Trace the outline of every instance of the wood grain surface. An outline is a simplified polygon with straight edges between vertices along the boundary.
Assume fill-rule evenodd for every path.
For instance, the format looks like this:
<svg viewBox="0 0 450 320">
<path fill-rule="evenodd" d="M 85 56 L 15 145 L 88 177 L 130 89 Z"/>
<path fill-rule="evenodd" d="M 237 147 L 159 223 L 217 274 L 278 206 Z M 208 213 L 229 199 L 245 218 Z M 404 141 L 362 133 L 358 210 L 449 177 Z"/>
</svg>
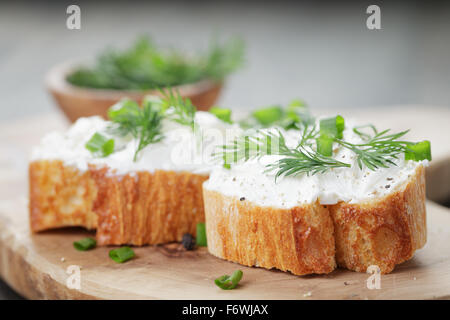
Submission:
<svg viewBox="0 0 450 320">
<path fill-rule="evenodd" d="M 0 276 L 13 288 L 27 298 L 40 299 L 264 299 L 423 299 L 450 298 L 450 210 L 431 202 L 427 203 L 428 242 L 424 248 L 418 251 L 413 259 L 396 267 L 393 273 L 381 276 L 381 289 L 368 290 L 366 283 L 369 275 L 339 269 L 327 275 L 317 276 L 295 276 L 289 273 L 245 267 L 213 257 L 204 249 L 188 252 L 182 250 L 178 244 L 135 248 L 136 258 L 124 264 L 117 264 L 108 257 L 109 248 L 105 247 L 86 252 L 80 252 L 73 249 L 72 242 L 90 234 L 82 229 L 67 229 L 31 235 L 28 224 L 26 169 L 30 147 L 38 142 L 43 133 L 53 129 L 62 129 L 67 125 L 58 114 L 26 120 L 0 127 L 0 134 L 3 138 L 0 143 Z M 448 126 L 434 128 L 431 113 L 420 113 L 419 109 L 415 117 L 413 111 L 407 114 L 408 119 L 382 119 L 386 125 L 400 129 L 411 127 L 416 135 L 414 124 L 419 127 L 420 138 L 429 138 L 432 142 L 434 160 L 444 168 L 448 168 L 449 143 L 439 144 L 438 139 L 444 140 L 450 136 Z M 224 291 L 214 285 L 213 280 L 220 275 L 229 274 L 239 268 L 245 273 L 238 290 Z M 66 269 L 72 265 L 81 266 L 81 289 L 69 289 L 66 284 L 69 277 Z M 448 110 L 439 110 L 434 113 L 436 121 L 448 121 Z M 449 181 L 442 180 L 437 189 L 449 189 Z M 429 130 L 420 129 L 425 123 Z M 370 121 L 377 123 L 377 118 Z"/>
</svg>

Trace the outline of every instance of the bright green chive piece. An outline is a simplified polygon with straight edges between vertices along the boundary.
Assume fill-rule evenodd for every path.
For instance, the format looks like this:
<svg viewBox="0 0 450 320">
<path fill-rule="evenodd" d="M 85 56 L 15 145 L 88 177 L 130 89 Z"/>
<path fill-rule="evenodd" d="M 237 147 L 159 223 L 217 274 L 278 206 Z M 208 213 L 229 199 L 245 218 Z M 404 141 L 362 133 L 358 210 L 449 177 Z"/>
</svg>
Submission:
<svg viewBox="0 0 450 320">
<path fill-rule="evenodd" d="M 199 246 L 207 246 L 207 242 L 206 231 L 205 223 L 198 223 L 196 227 L 196 244 Z"/>
<path fill-rule="evenodd" d="M 108 109 L 108 116 L 111 121 L 116 122 L 114 121 L 119 121 L 121 118 L 130 114 L 137 116 L 140 112 L 140 108 L 137 102 L 133 100 L 129 99 L 122 99 L 114 105 Z"/>
<path fill-rule="evenodd" d="M 219 119 L 223 121 L 231 124 L 232 123 L 231 116 L 231 109 L 226 108 L 222 108 L 214 106 L 213 107 L 209 109 L 209 112 L 213 114 Z"/>
<path fill-rule="evenodd" d="M 317 147 L 317 152 L 325 156 L 332 156 L 333 139 L 327 136 L 323 135 L 316 139 Z"/>
<path fill-rule="evenodd" d="M 330 118 L 328 118 L 320 120 L 320 134 L 322 135 L 326 135 L 340 139 L 344 138 L 343 137 L 343 133 L 345 126 L 345 122 L 343 117 L 339 115 L 338 116 Z"/>
<path fill-rule="evenodd" d="M 299 107 L 295 107 L 293 108 L 288 108 L 287 112 L 286 113 L 286 118 L 291 121 L 298 122 L 302 121 L 296 109 Z"/>
<path fill-rule="evenodd" d="M 273 123 L 282 119 L 283 115 L 283 111 L 281 107 L 277 106 L 274 106 L 270 107 L 264 108 L 254 111 L 253 113 L 253 117 L 261 124 L 265 126 L 271 125 Z"/>
<path fill-rule="evenodd" d="M 413 161 L 430 160 L 430 162 L 432 158 L 431 153 L 431 146 L 430 141 L 426 140 L 424 140 L 424 141 L 413 144 L 407 146 L 408 149 L 405 153 L 405 160 L 415 160 Z"/>
<path fill-rule="evenodd" d="M 237 160 L 239 155 L 237 150 L 233 152 L 224 152 L 222 156 L 222 158 L 224 162 L 224 168 L 226 168 L 228 169 L 232 167 L 228 167 L 231 163 L 235 163 Z"/>
<path fill-rule="evenodd" d="M 73 242 L 73 244 L 74 248 L 80 251 L 86 251 L 94 248 L 95 246 L 96 248 L 96 240 L 91 238 L 85 238 L 78 241 Z"/>
<path fill-rule="evenodd" d="M 288 121 L 292 121 L 285 127 L 289 127 L 286 129 L 288 129 L 292 127 L 292 123 L 297 123 L 301 121 L 301 119 L 299 115 L 294 111 L 287 111 L 286 117 Z"/>
<path fill-rule="evenodd" d="M 96 132 L 86 144 L 85 146 L 88 150 L 94 154 L 97 154 L 103 157 L 105 157 L 113 153 L 114 149 L 114 140 L 112 139 L 108 139 L 102 135 Z"/>
<path fill-rule="evenodd" d="M 228 163 L 224 163 L 223 166 L 225 169 L 231 169 L 231 165 Z"/>
<path fill-rule="evenodd" d="M 292 122 L 285 126 L 286 130 L 287 129 L 295 128 L 295 124 L 298 123 L 308 121 L 309 119 L 306 103 L 301 100 L 297 99 L 290 102 L 287 108 L 286 115 L 287 120 Z"/>
<path fill-rule="evenodd" d="M 215 280 L 215 284 L 219 287 L 224 290 L 230 290 L 235 288 L 238 284 L 241 279 L 242 279 L 243 273 L 241 270 L 235 270 L 231 276 L 227 275 L 224 275 L 216 279 Z"/>
<path fill-rule="evenodd" d="M 306 107 L 306 103 L 302 100 L 298 99 L 296 99 L 292 100 L 288 105 L 289 110 L 290 109 L 294 109 L 300 107 Z"/>
<path fill-rule="evenodd" d="M 134 252 L 130 247 L 125 246 L 117 249 L 110 250 L 109 255 L 111 259 L 118 263 L 122 263 L 127 261 L 135 257 L 135 253 Z"/>
<path fill-rule="evenodd" d="M 113 139 L 109 139 L 103 144 L 102 149 L 102 153 L 105 158 L 107 156 L 114 152 L 114 145 L 115 143 Z"/>
</svg>

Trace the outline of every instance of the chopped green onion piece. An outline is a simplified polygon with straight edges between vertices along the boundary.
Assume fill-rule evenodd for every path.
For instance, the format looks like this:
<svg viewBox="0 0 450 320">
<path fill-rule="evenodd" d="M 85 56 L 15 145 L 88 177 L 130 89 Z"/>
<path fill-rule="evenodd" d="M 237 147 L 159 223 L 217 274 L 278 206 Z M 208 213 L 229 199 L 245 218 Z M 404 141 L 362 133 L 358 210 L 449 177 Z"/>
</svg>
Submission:
<svg viewBox="0 0 450 320">
<path fill-rule="evenodd" d="M 196 230 L 196 244 L 199 246 L 207 246 L 207 242 L 206 231 L 205 223 L 197 223 Z"/>
<path fill-rule="evenodd" d="M 415 160 L 413 161 L 430 160 L 430 162 L 432 158 L 431 155 L 431 146 L 430 141 L 426 140 L 424 140 L 424 141 L 413 144 L 411 144 L 407 146 L 408 150 L 405 153 L 405 160 Z"/>
<path fill-rule="evenodd" d="M 232 123 L 231 116 L 231 109 L 226 108 L 222 108 L 214 106 L 209 109 L 209 112 L 213 114 L 219 119 L 223 121 L 231 124 Z"/>
<path fill-rule="evenodd" d="M 118 263 L 122 263 L 127 261 L 135 257 L 135 253 L 134 252 L 130 247 L 125 246 L 117 249 L 110 250 L 109 255 L 111 259 Z"/>
<path fill-rule="evenodd" d="M 228 163 L 224 163 L 223 166 L 225 169 L 231 169 L 231 165 Z"/>
<path fill-rule="evenodd" d="M 243 273 L 241 270 L 235 270 L 231 276 L 227 275 L 224 275 L 216 279 L 215 280 L 215 284 L 219 287 L 224 290 L 230 290 L 235 288 L 238 284 L 241 279 L 242 279 Z"/>
<path fill-rule="evenodd" d="M 114 152 L 114 141 L 113 139 L 109 139 L 98 133 L 95 133 L 91 138 L 85 145 L 86 149 L 87 149 L 94 154 L 99 155 L 103 157 L 105 157 L 109 155 Z"/>
<path fill-rule="evenodd" d="M 94 248 L 95 246 L 96 248 L 96 240 L 91 238 L 85 238 L 78 241 L 73 242 L 73 244 L 74 248 L 80 251 L 86 251 Z"/>
<path fill-rule="evenodd" d="M 300 115 L 298 113 L 295 109 L 288 109 L 286 113 L 286 118 L 290 121 L 294 121 L 292 122 L 297 123 L 301 121 Z"/>
<path fill-rule="evenodd" d="M 298 127 L 296 126 L 301 123 L 305 124 L 309 124 L 314 121 L 307 108 L 306 103 L 300 100 L 294 100 L 289 104 L 287 108 L 283 127 L 287 130 Z"/>
<path fill-rule="evenodd" d="M 287 119 L 299 122 L 301 120 L 299 115 L 296 109 L 295 108 L 293 109 L 289 108 L 286 113 L 286 117 Z"/>
<path fill-rule="evenodd" d="M 274 106 L 270 107 L 264 108 L 254 111 L 252 115 L 259 123 L 265 126 L 271 125 L 273 123 L 282 119 L 283 115 L 283 110 L 281 107 L 277 106 Z"/>
<path fill-rule="evenodd" d="M 344 138 L 343 137 L 343 132 L 345 128 L 345 122 L 343 117 L 339 115 L 338 116 L 330 118 L 320 120 L 320 134 L 322 135 L 326 135 L 340 139 Z"/>
<path fill-rule="evenodd" d="M 328 137 L 330 136 L 323 135 L 316 139 L 317 147 L 317 152 L 325 156 L 332 156 L 333 138 Z"/>
<path fill-rule="evenodd" d="M 288 109 L 291 109 L 301 107 L 301 108 L 306 107 L 306 103 L 302 100 L 298 99 L 295 99 L 291 101 L 288 105 Z"/>
<path fill-rule="evenodd" d="M 129 99 L 122 99 L 114 105 L 108 109 L 108 116 L 111 121 L 116 122 L 114 121 L 119 121 L 125 116 L 127 116 L 131 114 L 135 116 L 139 116 L 140 109 L 139 105 L 136 101 Z"/>
</svg>

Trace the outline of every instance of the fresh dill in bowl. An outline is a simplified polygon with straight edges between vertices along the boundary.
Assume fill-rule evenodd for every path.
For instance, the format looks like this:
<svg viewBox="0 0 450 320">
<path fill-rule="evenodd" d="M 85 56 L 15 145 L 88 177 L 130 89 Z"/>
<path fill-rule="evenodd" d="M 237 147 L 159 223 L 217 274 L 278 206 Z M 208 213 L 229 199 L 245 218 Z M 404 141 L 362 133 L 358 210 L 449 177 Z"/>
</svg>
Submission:
<svg viewBox="0 0 450 320">
<path fill-rule="evenodd" d="M 128 49 L 121 51 L 114 49 L 107 49 L 98 57 L 93 67 L 81 67 L 75 70 L 67 76 L 67 81 L 75 86 L 100 89 L 135 90 L 144 90 L 175 86 L 192 83 L 203 80 L 209 79 L 220 82 L 228 75 L 242 66 L 244 58 L 244 42 L 239 38 L 231 38 L 221 44 L 216 40 L 212 40 L 208 49 L 204 52 L 191 57 L 178 50 L 158 47 L 149 37 L 144 36 L 137 39 L 135 43 Z"/>
</svg>

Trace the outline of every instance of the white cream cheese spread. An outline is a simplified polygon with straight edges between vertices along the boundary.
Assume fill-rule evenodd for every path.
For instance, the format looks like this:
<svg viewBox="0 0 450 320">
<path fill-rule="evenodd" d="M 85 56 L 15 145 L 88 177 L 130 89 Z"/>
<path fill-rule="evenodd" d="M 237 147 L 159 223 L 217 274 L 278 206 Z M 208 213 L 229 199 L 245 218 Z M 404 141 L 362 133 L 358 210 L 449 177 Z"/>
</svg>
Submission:
<svg viewBox="0 0 450 320">
<path fill-rule="evenodd" d="M 167 119 L 163 120 L 162 131 L 164 138 L 159 142 L 149 145 L 142 150 L 134 162 L 133 157 L 137 144 L 137 140 L 130 137 L 118 137 L 109 135 L 107 128 L 112 123 L 96 116 L 78 119 L 65 133 L 57 132 L 48 133 L 42 140 L 40 144 L 33 149 L 31 159 L 32 161 L 41 160 L 61 160 L 66 165 L 75 167 L 81 171 L 87 170 L 89 164 L 108 167 L 116 174 L 126 174 L 132 172 L 162 170 L 185 171 L 200 174 L 208 174 L 215 164 L 210 155 L 214 152 L 216 146 L 226 143 L 226 139 L 233 139 L 240 131 L 238 126 L 225 123 L 212 114 L 207 112 L 198 111 L 195 115 L 195 121 L 199 129 L 195 133 L 191 128 Z M 86 143 L 97 131 L 105 136 L 115 138 L 115 152 L 106 157 L 96 157 L 85 147 Z"/>
<path fill-rule="evenodd" d="M 211 173 L 210 177 L 203 185 L 205 189 L 216 191 L 228 196 L 233 196 L 251 201 L 254 205 L 281 208 L 290 208 L 318 201 L 324 205 L 329 205 L 344 201 L 350 203 L 358 203 L 385 195 L 402 186 L 420 165 L 429 165 L 427 160 L 416 162 L 409 160 L 405 162 L 403 154 L 396 162 L 396 166 L 386 168 L 379 168 L 375 172 L 363 166 L 362 171 L 357 165 L 356 156 L 351 150 L 341 147 L 336 147 L 333 158 L 351 164 L 351 168 L 334 168 L 324 173 L 312 175 L 302 174 L 295 176 L 280 177 L 275 182 L 275 173 L 266 170 L 266 165 L 277 161 L 281 157 L 274 155 L 265 155 L 260 158 L 234 164 L 230 169 L 216 167 Z M 348 123 L 343 133 L 343 140 L 353 143 L 362 143 L 361 137 L 352 131 L 353 123 Z M 300 135 L 298 131 L 290 130 L 286 132 L 281 130 L 289 147 L 295 147 L 299 140 Z"/>
</svg>

